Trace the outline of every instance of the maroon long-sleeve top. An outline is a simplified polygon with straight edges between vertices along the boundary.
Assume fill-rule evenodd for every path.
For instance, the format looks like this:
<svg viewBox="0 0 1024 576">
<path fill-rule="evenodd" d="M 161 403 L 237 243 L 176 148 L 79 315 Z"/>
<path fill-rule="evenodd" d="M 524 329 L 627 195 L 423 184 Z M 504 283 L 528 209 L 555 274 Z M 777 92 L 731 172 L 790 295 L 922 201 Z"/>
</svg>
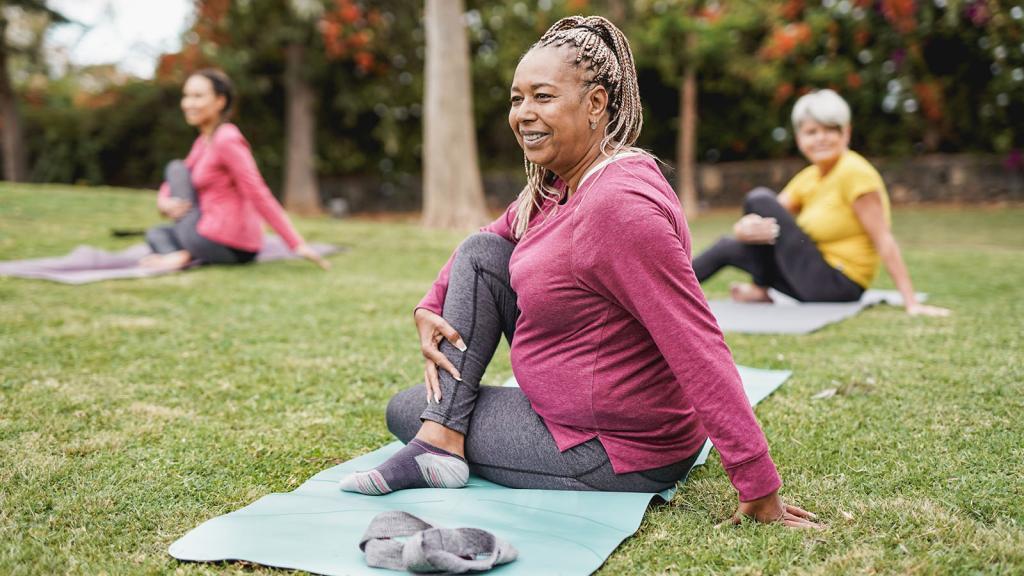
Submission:
<svg viewBox="0 0 1024 576">
<path fill-rule="evenodd" d="M 304 242 L 271 192 L 260 174 L 248 142 L 234 124 L 226 123 L 219 126 L 208 139 L 201 136 L 197 138 L 184 162 L 191 172 L 192 183 L 196 191 L 201 214 L 196 231 L 205 238 L 230 247 L 257 253 L 262 247 L 262 221 L 266 221 L 292 250 Z M 166 181 L 160 188 L 159 195 L 166 197 L 171 193 Z"/>
<path fill-rule="evenodd" d="M 618 158 L 587 174 L 565 205 L 545 204 L 511 254 L 510 277 L 521 311 L 511 349 L 511 364 L 518 383 L 562 451 L 596 437 L 602 443 L 617 474 L 663 467 L 691 456 L 710 436 L 742 501 L 747 501 L 767 495 L 782 485 L 764 436 L 747 401 L 734 361 L 691 268 L 691 238 L 676 196 L 651 157 L 640 154 Z M 441 314 L 451 265 L 450 259 L 419 306 Z M 515 203 L 483 230 L 511 240 Z"/>
</svg>

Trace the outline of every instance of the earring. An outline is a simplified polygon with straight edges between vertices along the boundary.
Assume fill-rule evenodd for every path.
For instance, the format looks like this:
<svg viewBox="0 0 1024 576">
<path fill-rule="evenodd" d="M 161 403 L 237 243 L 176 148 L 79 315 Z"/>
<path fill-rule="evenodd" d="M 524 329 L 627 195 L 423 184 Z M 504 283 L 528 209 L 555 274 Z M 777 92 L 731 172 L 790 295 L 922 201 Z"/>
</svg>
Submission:
<svg viewBox="0 0 1024 576">
<path fill-rule="evenodd" d="M 591 122 L 590 120 L 589 126 L 591 130 L 596 130 L 597 124 L 597 122 L 592 120 Z"/>
</svg>

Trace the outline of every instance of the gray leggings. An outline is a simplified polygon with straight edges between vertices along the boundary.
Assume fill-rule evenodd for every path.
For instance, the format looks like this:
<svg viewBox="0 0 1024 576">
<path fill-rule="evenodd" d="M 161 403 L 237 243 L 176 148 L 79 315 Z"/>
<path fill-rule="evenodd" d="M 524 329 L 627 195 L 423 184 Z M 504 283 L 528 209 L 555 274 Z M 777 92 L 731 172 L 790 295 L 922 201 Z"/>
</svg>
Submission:
<svg viewBox="0 0 1024 576">
<path fill-rule="evenodd" d="M 160 255 L 184 250 L 188 251 L 193 258 L 207 264 L 240 264 L 250 262 L 256 257 L 256 253 L 237 249 L 209 240 L 198 233 L 197 226 L 201 214 L 198 206 L 197 195 L 191 181 L 191 174 L 184 162 L 175 159 L 166 166 L 165 179 L 168 183 L 172 197 L 188 201 L 193 206 L 186 214 L 172 225 L 160 226 L 149 229 L 146 233 L 146 240 L 152 250 Z"/>
<path fill-rule="evenodd" d="M 842 302 L 859 300 L 865 289 L 826 261 L 812 239 L 796 224 L 796 220 L 778 201 L 774 192 L 764 187 L 750 191 L 744 199 L 743 213 L 775 218 L 780 228 L 779 235 L 774 245 L 759 245 L 745 244 L 729 236 L 724 237 L 693 260 L 692 266 L 698 280 L 702 283 L 726 266 L 734 266 L 751 274 L 753 282 L 758 286 L 774 288 L 798 300 L 806 302 Z"/>
<path fill-rule="evenodd" d="M 423 420 L 430 420 L 465 434 L 466 457 L 474 473 L 493 482 L 514 488 L 640 492 L 662 491 L 686 477 L 697 455 L 664 467 L 640 472 L 615 474 L 603 446 L 596 438 L 561 453 L 542 420 L 519 388 L 480 386 L 481 379 L 503 333 L 511 343 L 519 313 L 515 295 L 509 283 L 509 261 L 514 245 L 496 234 L 476 233 L 460 245 L 451 269 L 443 316 L 461 335 L 468 348 L 464 354 L 444 340 L 440 349 L 460 371 L 463 381 L 459 382 L 441 369 L 442 402 L 427 405 L 424 385 L 419 385 L 396 394 L 387 407 L 388 429 L 404 443 L 415 437 Z"/>
</svg>

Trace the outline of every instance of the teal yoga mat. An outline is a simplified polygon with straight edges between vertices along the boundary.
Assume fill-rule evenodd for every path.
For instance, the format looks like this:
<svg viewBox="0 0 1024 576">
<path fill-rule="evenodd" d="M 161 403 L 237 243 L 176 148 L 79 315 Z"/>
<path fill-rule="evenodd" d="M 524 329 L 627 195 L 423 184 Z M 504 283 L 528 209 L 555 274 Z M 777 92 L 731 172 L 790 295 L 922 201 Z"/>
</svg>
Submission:
<svg viewBox="0 0 1024 576">
<path fill-rule="evenodd" d="M 376 497 L 340 492 L 336 482 L 349 472 L 371 468 L 384 461 L 402 446 L 396 441 L 382 448 L 319 473 L 292 492 L 270 494 L 237 511 L 208 520 L 171 545 L 168 552 L 178 560 L 203 561 L 241 560 L 273 567 L 297 569 L 324 575 L 386 574 L 390 571 L 366 567 L 357 542 L 374 515 L 387 510 L 403 510 L 443 527 L 471 526 L 485 529 L 512 543 L 519 551 L 519 560 L 492 570 L 500 575 L 524 575 L 547 574 L 583 575 L 594 572 L 624 539 L 635 533 L 652 498 L 672 499 L 675 488 L 659 494 L 525 490 L 509 489 L 473 476 L 464 490 L 415 489 Z M 753 405 L 782 385 L 791 372 L 740 368 L 745 388 Z"/>
</svg>

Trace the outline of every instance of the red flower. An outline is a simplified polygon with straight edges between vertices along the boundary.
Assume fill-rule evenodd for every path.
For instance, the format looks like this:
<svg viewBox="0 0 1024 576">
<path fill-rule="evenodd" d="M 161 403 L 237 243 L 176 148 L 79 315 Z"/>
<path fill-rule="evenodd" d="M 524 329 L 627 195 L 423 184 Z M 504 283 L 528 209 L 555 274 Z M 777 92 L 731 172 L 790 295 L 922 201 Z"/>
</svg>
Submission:
<svg viewBox="0 0 1024 576">
<path fill-rule="evenodd" d="M 930 82 L 921 82 L 914 85 L 913 89 L 919 103 L 922 112 L 926 119 L 933 121 L 937 121 L 942 118 L 943 96 L 940 86 L 936 82 L 932 81 Z"/>
<path fill-rule="evenodd" d="M 788 81 L 777 86 L 775 92 L 773 100 L 774 100 L 775 105 L 780 105 L 788 100 L 792 95 L 794 91 L 794 86 Z"/>
<path fill-rule="evenodd" d="M 354 60 L 358 69 L 364 73 L 369 72 L 373 67 L 375 63 L 375 57 L 371 53 L 363 51 L 355 53 Z"/>
<path fill-rule="evenodd" d="M 915 19 L 915 15 L 916 9 L 915 0 L 882 0 L 881 6 L 883 15 L 898 31 L 904 34 L 908 34 L 914 31 L 917 23 Z"/>
</svg>

